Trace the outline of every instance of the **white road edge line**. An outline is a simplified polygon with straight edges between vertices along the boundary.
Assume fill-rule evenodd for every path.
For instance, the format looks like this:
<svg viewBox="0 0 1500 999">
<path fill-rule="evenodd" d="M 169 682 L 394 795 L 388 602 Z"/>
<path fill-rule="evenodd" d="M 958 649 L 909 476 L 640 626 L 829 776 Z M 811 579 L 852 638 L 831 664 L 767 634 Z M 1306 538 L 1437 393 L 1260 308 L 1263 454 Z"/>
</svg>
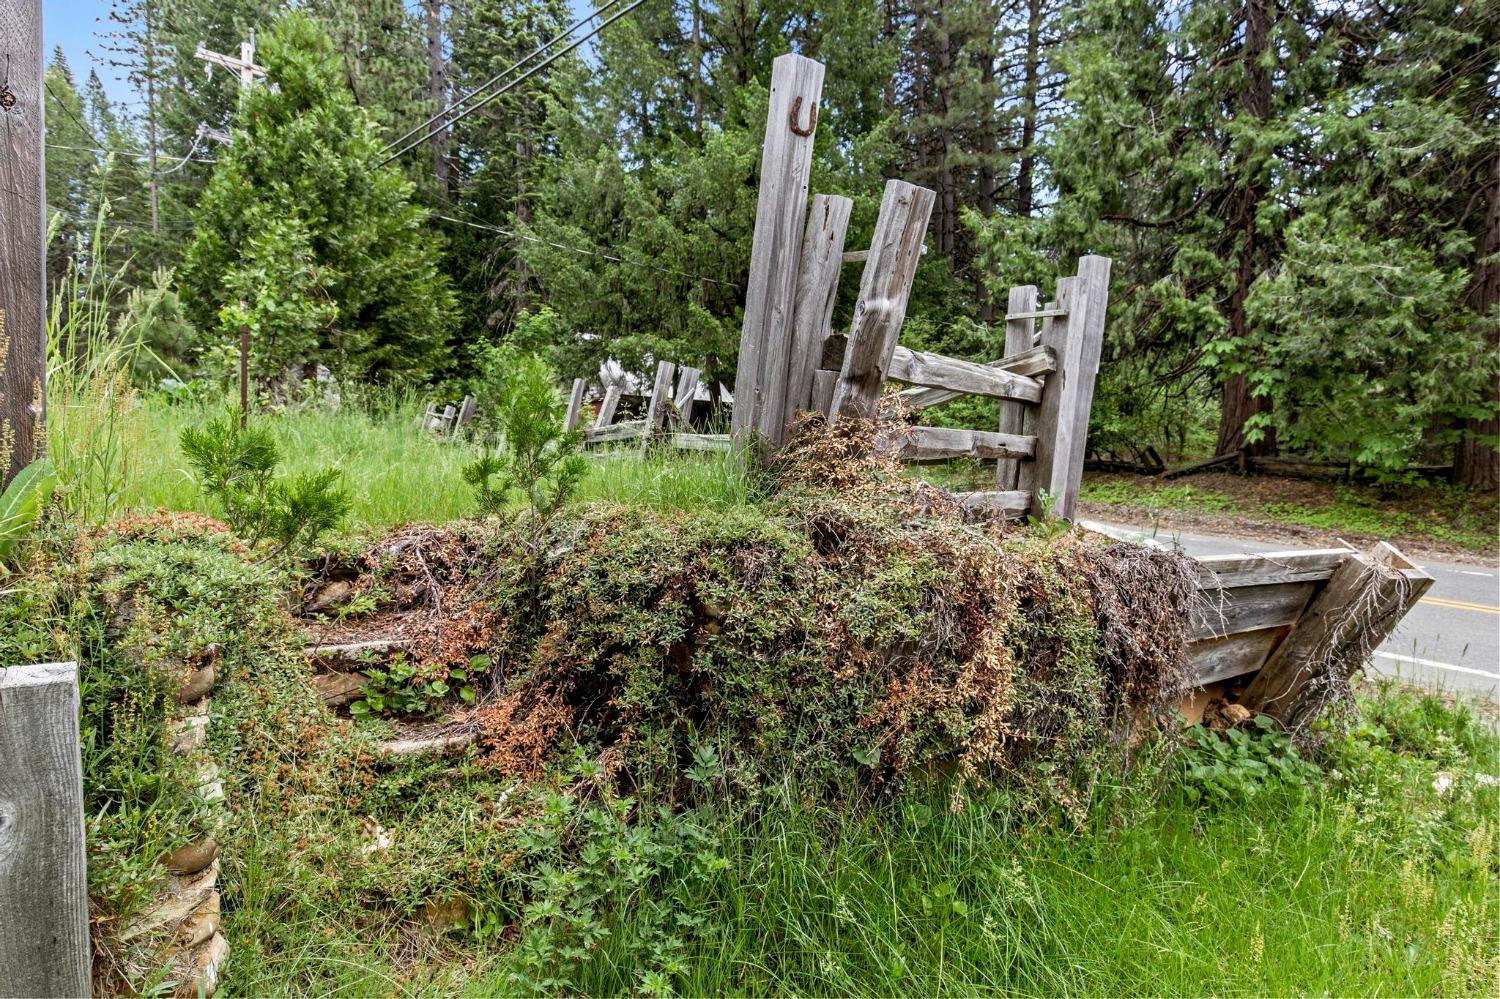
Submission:
<svg viewBox="0 0 1500 999">
<path fill-rule="evenodd" d="M 1397 662 L 1436 668 L 1480 676 L 1495 680 L 1500 681 L 1500 674 L 1463 666 L 1385 652 L 1375 652 L 1375 656 Z"/>
</svg>

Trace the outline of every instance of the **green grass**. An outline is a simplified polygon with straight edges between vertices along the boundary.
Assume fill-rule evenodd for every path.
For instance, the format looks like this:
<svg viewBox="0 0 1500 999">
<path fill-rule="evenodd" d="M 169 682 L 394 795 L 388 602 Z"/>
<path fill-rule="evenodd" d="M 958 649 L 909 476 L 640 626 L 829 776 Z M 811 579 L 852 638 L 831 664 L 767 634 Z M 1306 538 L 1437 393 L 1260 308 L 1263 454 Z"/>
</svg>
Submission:
<svg viewBox="0 0 1500 999">
<path fill-rule="evenodd" d="M 1138 769 L 1082 829 L 1020 813 L 997 791 L 954 813 L 939 786 L 864 813 L 838 812 L 788 793 L 752 816 L 743 810 L 702 808 L 671 820 L 642 809 L 638 822 L 691 827 L 666 861 L 629 838 L 575 856 L 581 869 L 658 869 L 650 878 L 600 890 L 586 873 L 560 890 L 602 900 L 594 944 L 554 950 L 549 968 L 569 994 L 608 995 L 670 990 L 680 994 L 938 995 L 943 994 L 1495 994 L 1497 907 L 1497 792 L 1474 777 L 1500 768 L 1495 734 L 1464 709 L 1387 687 L 1363 699 L 1364 722 L 1318 758 L 1324 773 L 1305 790 L 1272 785 L 1230 807 L 1190 805 L 1171 766 Z M 360 925 L 369 918 L 357 894 L 340 894 L 337 879 L 315 898 L 290 899 L 278 887 L 275 857 L 251 853 L 234 882 L 241 886 L 226 923 L 237 956 L 228 985 L 235 994 L 514 995 L 528 946 L 548 923 L 529 911 L 498 939 Z M 444 863 L 418 839 L 397 840 L 415 863 Z M 1456 790 L 1441 795 L 1432 785 L 1437 772 L 1456 774 Z M 455 772 L 447 793 L 484 797 Z"/>
<path fill-rule="evenodd" d="M 262 414 L 255 418 L 272 431 L 284 455 L 283 470 L 291 473 L 338 468 L 354 503 L 346 526 L 351 529 L 380 529 L 408 522 L 444 522 L 476 514 L 476 502 L 471 488 L 461 479 L 461 468 L 478 454 L 479 445 L 471 441 L 448 442 L 417 428 L 417 418 L 423 407 L 415 397 L 397 397 L 366 407 L 347 404 L 334 413 L 315 408 L 294 408 Z M 178 444 L 183 429 L 203 423 L 224 411 L 219 403 L 170 403 L 158 397 L 143 397 L 130 404 L 121 418 L 110 488 L 112 513 L 143 512 L 159 508 L 214 514 Z M 597 454 L 576 498 L 580 502 L 595 500 L 635 503 L 660 509 L 728 508 L 752 502 L 754 486 L 736 462 L 727 455 L 653 452 L 643 461 L 632 448 Z M 73 421 L 57 419 L 55 432 L 65 444 L 75 425 L 81 430 L 96 421 L 81 417 Z M 83 483 L 91 494 L 101 491 L 97 484 Z"/>
</svg>

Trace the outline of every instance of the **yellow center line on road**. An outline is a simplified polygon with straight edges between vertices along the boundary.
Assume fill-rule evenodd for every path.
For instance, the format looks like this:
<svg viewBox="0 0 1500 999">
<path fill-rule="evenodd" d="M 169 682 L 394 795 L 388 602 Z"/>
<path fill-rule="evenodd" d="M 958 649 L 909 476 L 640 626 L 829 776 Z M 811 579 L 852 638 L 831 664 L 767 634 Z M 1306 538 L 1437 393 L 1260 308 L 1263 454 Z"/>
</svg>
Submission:
<svg viewBox="0 0 1500 999">
<path fill-rule="evenodd" d="M 1500 614 L 1500 607 L 1462 601 L 1451 600 L 1433 597 L 1421 597 L 1418 602 L 1424 604 L 1457 609 L 1484 612 L 1494 614 Z"/>
</svg>

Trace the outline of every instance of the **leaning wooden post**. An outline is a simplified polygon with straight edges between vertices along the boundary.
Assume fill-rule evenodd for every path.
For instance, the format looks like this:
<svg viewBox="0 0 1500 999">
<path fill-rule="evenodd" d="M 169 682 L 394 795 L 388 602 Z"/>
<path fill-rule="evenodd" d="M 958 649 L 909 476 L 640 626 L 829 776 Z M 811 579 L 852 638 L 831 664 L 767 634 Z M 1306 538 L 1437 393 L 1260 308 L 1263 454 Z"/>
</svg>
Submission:
<svg viewBox="0 0 1500 999">
<path fill-rule="evenodd" d="M 658 365 L 640 436 L 640 449 L 643 454 L 662 425 L 666 407 L 672 398 L 672 383 L 676 365 L 668 361 L 661 361 Z"/>
<path fill-rule="evenodd" d="M 831 322 L 842 266 L 842 253 L 853 203 L 850 198 L 819 194 L 814 196 L 802 243 L 793 314 L 793 336 L 790 351 L 786 398 L 781 420 L 782 433 L 773 439 L 778 446 L 784 438 L 784 428 L 803 410 L 812 408 L 816 375 L 824 344 L 831 332 Z"/>
<path fill-rule="evenodd" d="M 1368 660 L 1420 597 L 1433 585 L 1435 579 L 1406 559 L 1397 549 L 1383 541 L 1365 555 L 1352 555 L 1339 566 L 1238 700 L 1248 710 L 1277 718 L 1290 729 L 1300 729 L 1317 714 L 1323 699 L 1318 688 L 1336 673 L 1335 679 L 1345 679 Z"/>
<path fill-rule="evenodd" d="M 572 383 L 569 399 L 564 421 L 564 430 L 573 431 L 578 425 L 586 384 L 585 380 L 581 378 L 575 378 Z"/>
<path fill-rule="evenodd" d="M 594 423 L 594 429 L 600 429 L 609 426 L 612 422 L 622 394 L 622 387 L 617 383 L 607 387 Z"/>
<path fill-rule="evenodd" d="M 42 10 L 40 0 L 0 0 L 0 151 L 0 286 L 0 490 L 37 456 L 45 414 L 45 202 Z"/>
<path fill-rule="evenodd" d="M 899 337 L 935 196 L 933 191 L 900 180 L 887 181 L 870 251 L 865 263 L 851 334 L 830 407 L 829 417 L 875 417 L 888 368 Z"/>
<path fill-rule="evenodd" d="M 85 996 L 90 994 L 90 955 L 77 666 L 72 662 L 0 668 L 0 993 L 32 996 Z"/>
<path fill-rule="evenodd" d="M 803 56 L 788 53 L 774 60 L 744 316 L 735 384 L 731 428 L 733 436 L 742 443 L 746 434 L 758 434 L 778 442 L 782 436 L 795 295 L 817 117 L 825 66 Z"/>
<path fill-rule="evenodd" d="M 674 419 L 683 431 L 689 428 L 691 415 L 701 376 L 701 370 L 693 367 L 684 366 L 678 369 L 678 381 L 673 403 Z"/>
<path fill-rule="evenodd" d="M 1004 358 L 1017 355 L 1031 348 L 1035 326 L 1034 318 L 1009 318 L 1037 311 L 1039 299 L 1037 286 L 1011 287 L 1008 298 Z M 1022 433 L 1026 406 L 1019 402 L 1002 400 L 999 405 L 998 432 L 1018 435 Z M 1016 490 L 1019 482 L 1020 462 L 1014 459 L 1002 459 L 997 462 L 996 488 L 1000 490 Z"/>
<path fill-rule="evenodd" d="M 1063 312 L 1046 331 L 1045 345 L 1055 348 L 1058 368 L 1048 376 L 1037 418 L 1037 460 L 1021 467 L 1020 487 L 1032 492 L 1032 514 L 1040 516 L 1044 511 L 1043 491 L 1051 498 L 1051 515 L 1069 520 L 1074 519 L 1082 475 L 1087 431 L 1102 344 L 1108 297 L 1110 258 L 1091 255 L 1080 258 L 1078 276 L 1058 281 L 1057 309 Z"/>
</svg>

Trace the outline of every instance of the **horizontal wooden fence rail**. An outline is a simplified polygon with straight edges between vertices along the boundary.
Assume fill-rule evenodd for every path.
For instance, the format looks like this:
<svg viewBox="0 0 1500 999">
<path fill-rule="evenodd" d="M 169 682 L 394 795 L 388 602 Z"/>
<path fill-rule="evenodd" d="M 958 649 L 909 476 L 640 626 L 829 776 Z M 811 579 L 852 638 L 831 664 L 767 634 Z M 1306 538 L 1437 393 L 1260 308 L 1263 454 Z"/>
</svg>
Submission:
<svg viewBox="0 0 1500 999">
<path fill-rule="evenodd" d="M 689 429 L 692 412 L 701 381 L 701 370 L 687 366 L 678 367 L 673 362 L 661 361 L 657 367 L 645 413 L 641 419 L 613 422 L 621 396 L 620 386 L 613 385 L 606 387 L 594 425 L 584 430 L 585 445 L 616 444 L 633 440 L 641 451 L 654 444 L 685 450 L 706 451 L 728 451 L 731 447 L 731 437 L 726 434 L 695 433 Z M 575 380 L 573 394 L 581 401 L 584 395 L 583 380 Z"/>
</svg>

